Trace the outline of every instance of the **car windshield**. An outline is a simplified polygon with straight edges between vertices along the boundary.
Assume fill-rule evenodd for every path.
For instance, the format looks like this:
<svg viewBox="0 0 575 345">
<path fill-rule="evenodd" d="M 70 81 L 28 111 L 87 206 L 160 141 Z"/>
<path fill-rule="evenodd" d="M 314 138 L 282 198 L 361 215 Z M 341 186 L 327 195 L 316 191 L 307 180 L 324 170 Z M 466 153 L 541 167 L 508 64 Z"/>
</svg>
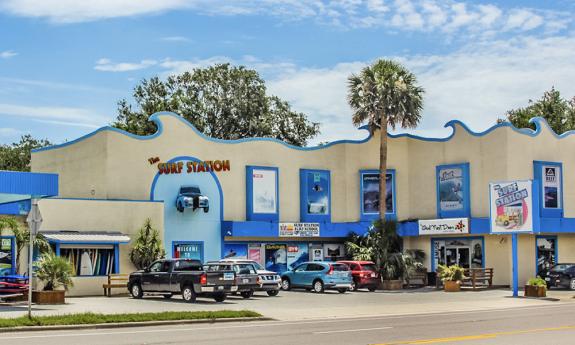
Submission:
<svg viewBox="0 0 575 345">
<path fill-rule="evenodd" d="M 363 264 L 361 265 L 363 270 L 366 271 L 376 272 L 377 270 L 374 264 Z"/>
<path fill-rule="evenodd" d="M 554 271 L 561 272 L 566 270 L 574 266 L 571 264 L 559 264 L 554 266 L 553 265 L 552 271 Z"/>
<path fill-rule="evenodd" d="M 197 187 L 181 187 L 181 191 L 180 189 L 181 194 L 200 194 L 200 189 Z"/>
<path fill-rule="evenodd" d="M 252 263 L 253 265 L 256 269 L 257 270 L 264 270 L 266 269 L 257 262 L 254 262 Z"/>
<path fill-rule="evenodd" d="M 234 270 L 236 273 L 240 273 L 241 271 L 246 269 L 249 270 L 250 274 L 256 274 L 254 267 L 252 264 L 238 264 L 234 266 Z"/>
<path fill-rule="evenodd" d="M 349 271 L 349 267 L 347 265 L 341 264 L 333 264 L 332 266 L 334 271 Z"/>
<path fill-rule="evenodd" d="M 174 266 L 174 270 L 177 271 L 200 271 L 202 270 L 202 266 L 200 262 L 196 261 L 180 260 L 182 261 L 176 261 Z"/>
</svg>

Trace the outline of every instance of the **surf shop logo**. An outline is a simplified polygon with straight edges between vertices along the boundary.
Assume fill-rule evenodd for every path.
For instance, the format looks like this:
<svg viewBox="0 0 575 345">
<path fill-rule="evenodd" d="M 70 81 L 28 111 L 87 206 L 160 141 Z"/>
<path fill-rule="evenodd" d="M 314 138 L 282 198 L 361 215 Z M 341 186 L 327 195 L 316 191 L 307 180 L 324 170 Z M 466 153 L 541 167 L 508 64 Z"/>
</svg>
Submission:
<svg viewBox="0 0 575 345">
<path fill-rule="evenodd" d="M 507 229 L 519 229 L 524 223 L 528 216 L 528 208 L 526 200 L 529 196 L 528 190 L 524 188 L 520 190 L 518 185 L 516 182 L 503 186 L 498 184 L 493 187 L 497 193 L 498 197 L 495 201 L 495 205 L 497 210 L 495 222 L 497 226 L 503 227 Z"/>
</svg>

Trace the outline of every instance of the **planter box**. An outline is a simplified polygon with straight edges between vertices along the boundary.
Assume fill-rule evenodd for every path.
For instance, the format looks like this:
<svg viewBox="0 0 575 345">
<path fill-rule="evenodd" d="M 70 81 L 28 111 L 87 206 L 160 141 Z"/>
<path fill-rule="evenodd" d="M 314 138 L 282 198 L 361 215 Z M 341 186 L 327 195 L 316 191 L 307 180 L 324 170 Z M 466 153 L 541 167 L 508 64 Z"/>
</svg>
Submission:
<svg viewBox="0 0 575 345">
<path fill-rule="evenodd" d="M 525 290 L 524 296 L 529 297 L 546 297 L 546 290 L 547 290 L 545 286 L 541 286 L 525 285 Z"/>
<path fill-rule="evenodd" d="M 461 285 L 459 281 L 444 281 L 444 288 L 445 292 L 459 292 L 461 289 Z"/>
<path fill-rule="evenodd" d="M 383 290 L 401 290 L 403 287 L 403 280 L 383 280 Z"/>
<path fill-rule="evenodd" d="M 65 304 L 65 290 L 57 290 L 53 291 L 32 291 L 32 301 L 37 304 Z"/>
</svg>

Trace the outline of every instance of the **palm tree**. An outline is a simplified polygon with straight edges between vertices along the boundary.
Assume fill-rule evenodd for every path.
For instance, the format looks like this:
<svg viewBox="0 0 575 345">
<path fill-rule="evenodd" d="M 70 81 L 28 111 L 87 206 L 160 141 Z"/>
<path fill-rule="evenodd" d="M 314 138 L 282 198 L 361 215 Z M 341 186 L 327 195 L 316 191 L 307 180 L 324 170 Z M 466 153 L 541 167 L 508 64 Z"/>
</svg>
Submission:
<svg viewBox="0 0 575 345">
<path fill-rule="evenodd" d="M 415 128 L 420 121 L 423 102 L 423 88 L 417 86 L 416 76 L 400 64 L 390 60 L 381 59 L 363 69 L 359 75 L 352 74 L 348 79 L 348 101 L 354 112 L 352 118 L 353 124 L 358 127 L 367 122 L 371 135 L 380 128 L 380 197 L 379 201 L 380 220 L 384 221 L 386 209 L 386 181 L 387 155 L 387 130 L 388 126 L 394 129 L 398 126 L 405 128 Z"/>
</svg>

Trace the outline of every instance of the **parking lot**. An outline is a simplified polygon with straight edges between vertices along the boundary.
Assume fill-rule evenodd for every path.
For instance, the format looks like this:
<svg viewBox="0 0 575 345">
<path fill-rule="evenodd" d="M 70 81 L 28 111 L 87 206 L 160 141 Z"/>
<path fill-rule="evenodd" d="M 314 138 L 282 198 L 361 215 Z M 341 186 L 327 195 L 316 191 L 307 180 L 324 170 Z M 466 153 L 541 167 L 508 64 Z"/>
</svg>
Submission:
<svg viewBox="0 0 575 345">
<path fill-rule="evenodd" d="M 82 312 L 109 313 L 144 312 L 196 310 L 239 310 L 246 309 L 256 311 L 265 316 L 280 320 L 298 320 L 322 318 L 373 316 L 384 316 L 428 313 L 504 309 L 565 303 L 572 303 L 574 292 L 565 290 L 549 290 L 549 299 L 537 299 L 511 298 L 510 290 L 500 289 L 473 292 L 447 293 L 430 288 L 396 291 L 381 291 L 371 292 L 363 291 L 340 294 L 334 290 L 320 294 L 303 291 L 282 291 L 277 297 L 270 297 L 261 292 L 257 293 L 250 299 L 244 299 L 239 296 L 229 296 L 224 303 L 217 303 L 208 298 L 198 298 L 196 303 L 185 303 L 180 296 L 174 296 L 171 300 L 166 300 L 160 296 L 147 296 L 139 300 L 127 296 L 107 297 L 85 297 L 67 298 L 67 305 L 34 306 L 34 313 L 38 315 L 49 315 Z M 0 317 L 12 317 L 26 315 L 26 305 L 2 305 L 0 309 Z"/>
</svg>

